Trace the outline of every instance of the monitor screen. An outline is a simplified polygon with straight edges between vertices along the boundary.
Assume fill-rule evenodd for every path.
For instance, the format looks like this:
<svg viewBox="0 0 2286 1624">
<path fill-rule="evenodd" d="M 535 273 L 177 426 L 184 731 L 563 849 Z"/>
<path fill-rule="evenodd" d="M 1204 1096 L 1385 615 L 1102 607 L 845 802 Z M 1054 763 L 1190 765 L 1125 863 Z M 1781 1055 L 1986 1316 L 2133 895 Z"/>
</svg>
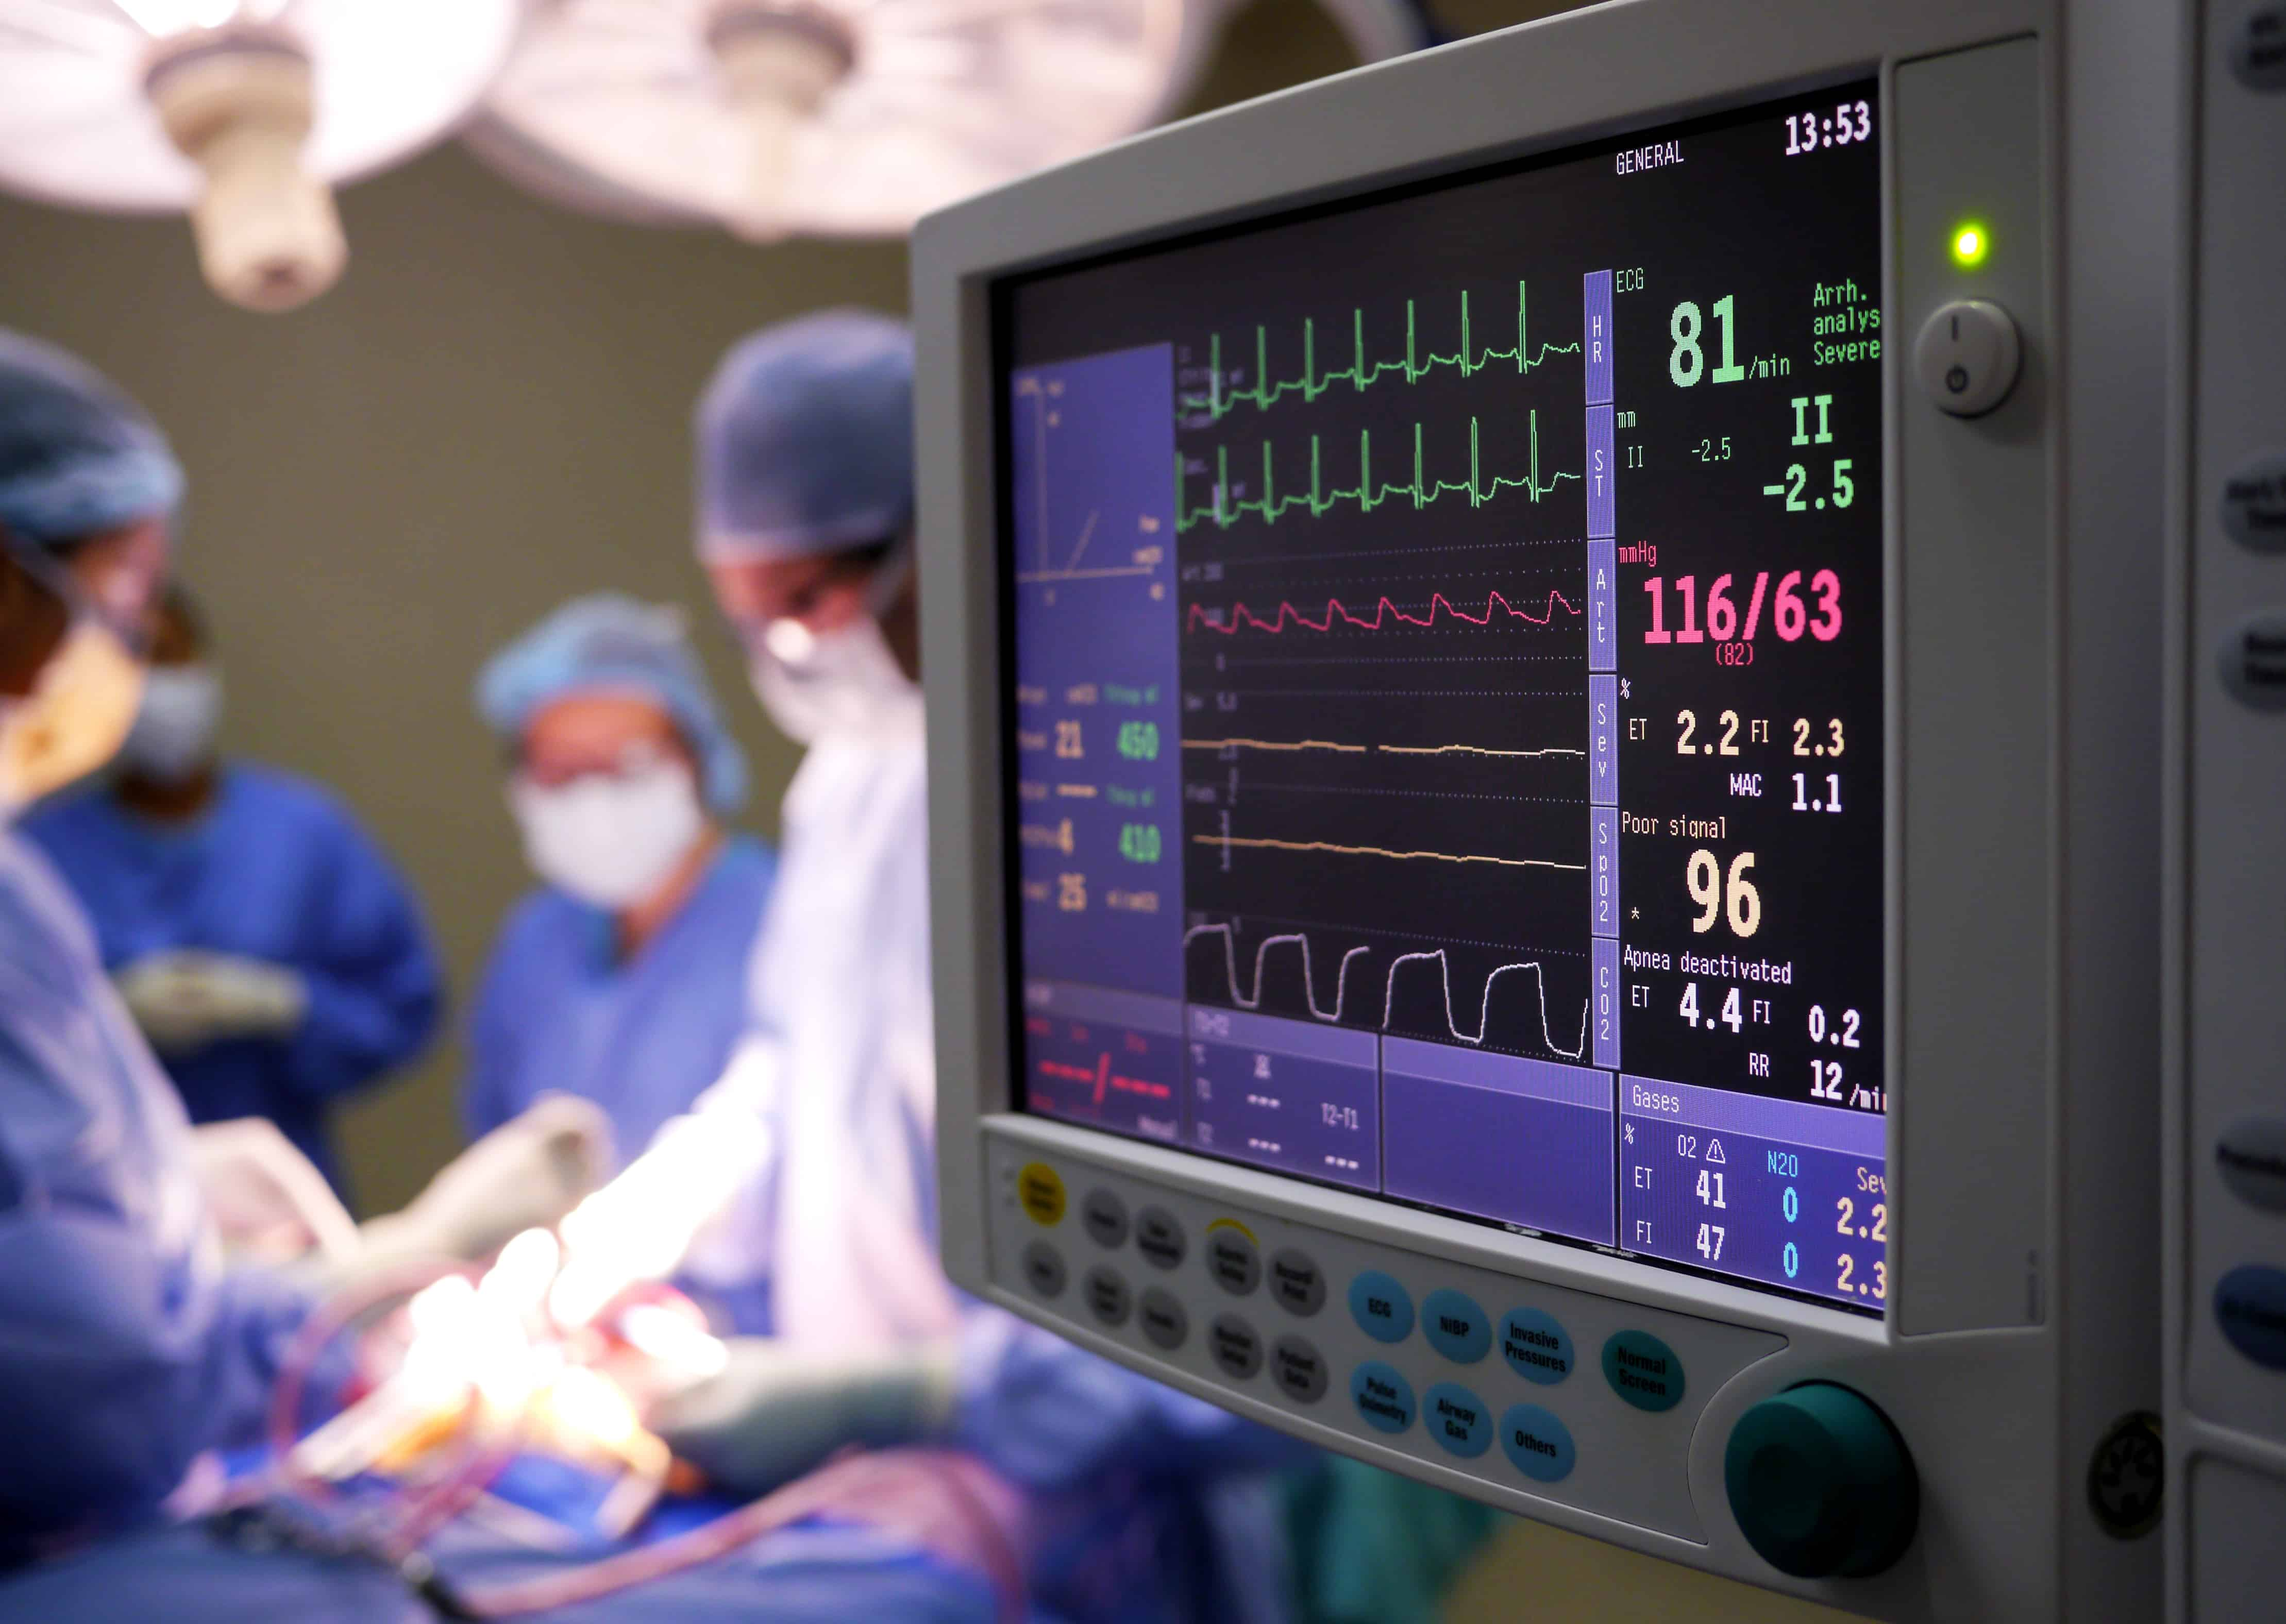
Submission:
<svg viewBox="0 0 2286 1624">
<path fill-rule="evenodd" d="M 1875 86 L 1864 83 L 1005 280 L 994 290 L 1013 1000 L 1020 1108 L 1439 1212 L 1877 1313 L 1886 1299 L 1880 195 Z"/>
</svg>

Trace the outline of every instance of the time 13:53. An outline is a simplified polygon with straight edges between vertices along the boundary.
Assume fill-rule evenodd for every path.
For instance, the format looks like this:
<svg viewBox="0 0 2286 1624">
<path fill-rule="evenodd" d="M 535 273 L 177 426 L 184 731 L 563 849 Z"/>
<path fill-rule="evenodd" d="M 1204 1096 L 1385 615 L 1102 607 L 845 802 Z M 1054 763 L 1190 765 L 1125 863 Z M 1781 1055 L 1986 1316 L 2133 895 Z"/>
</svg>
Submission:
<svg viewBox="0 0 2286 1624">
<path fill-rule="evenodd" d="M 1810 112 L 1786 116 L 1787 144 L 1785 155 L 1799 155 L 1825 148 L 1867 141 L 1872 138 L 1873 129 L 1869 102 L 1861 100 L 1836 105 L 1830 113 Z"/>
</svg>

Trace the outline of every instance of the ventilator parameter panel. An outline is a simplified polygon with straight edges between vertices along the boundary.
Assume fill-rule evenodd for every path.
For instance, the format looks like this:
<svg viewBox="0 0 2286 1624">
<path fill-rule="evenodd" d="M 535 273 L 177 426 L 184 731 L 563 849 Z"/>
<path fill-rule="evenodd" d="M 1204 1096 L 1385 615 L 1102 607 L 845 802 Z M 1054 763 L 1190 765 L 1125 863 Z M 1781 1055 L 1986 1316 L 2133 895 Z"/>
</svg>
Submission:
<svg viewBox="0 0 2286 1624">
<path fill-rule="evenodd" d="M 2068 555 L 2115 586 L 2157 575 L 2156 414 L 2157 338 L 2077 351 L 2058 290 L 2068 172 L 2121 182 L 2076 149 L 2047 8 L 1765 5 L 1743 15 L 1638 3 L 1511 31 L 1186 125 L 927 221 L 915 246 L 947 1259 L 958 1280 L 1092 1348 L 1296 1433 L 1534 1516 L 1885 1617 L 2129 1616 L 2157 1593 L 2131 1427 L 2157 1392 L 2150 1074 L 2096 1030 L 2156 1047 L 2150 927 L 2081 962 L 2064 911 L 2148 903 L 2155 744 L 2158 628 L 2148 606 L 2075 599 Z M 2118 724 L 2114 802 L 2058 778 L 2089 634 L 2145 686 L 2149 721 Z M 2107 401 L 2081 428 L 2120 506 L 2059 528 L 2057 485 L 2078 465 L 2061 406 L 2081 372 Z M 2065 1210 L 2066 1167 L 2125 1179 L 2092 1225 Z M 2132 60 L 2093 20 L 2085 72 Z M 2162 184 L 2106 230 L 2164 213 Z"/>
</svg>

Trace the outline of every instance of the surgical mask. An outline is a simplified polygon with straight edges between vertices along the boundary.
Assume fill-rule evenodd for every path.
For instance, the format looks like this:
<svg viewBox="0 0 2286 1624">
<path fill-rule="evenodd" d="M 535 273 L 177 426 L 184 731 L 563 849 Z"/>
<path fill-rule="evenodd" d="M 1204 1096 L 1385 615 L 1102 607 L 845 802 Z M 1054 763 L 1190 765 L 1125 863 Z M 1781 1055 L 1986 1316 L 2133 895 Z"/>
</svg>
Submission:
<svg viewBox="0 0 2286 1624">
<path fill-rule="evenodd" d="M 617 912 L 654 896 L 705 832 L 706 821 L 690 767 L 680 760 L 667 760 L 625 775 L 590 774 L 552 787 L 520 777 L 510 784 L 509 805 L 523 833 L 527 862 L 543 879 L 590 905 Z"/>
<path fill-rule="evenodd" d="M 222 694 L 219 674 L 209 666 L 154 666 L 146 676 L 139 709 L 119 753 L 119 765 L 158 784 L 176 786 L 188 781 L 212 759 L 212 745 L 220 713 Z"/>
<path fill-rule="evenodd" d="M 886 642 L 878 619 L 903 587 L 910 564 L 909 545 L 879 567 L 868 591 L 867 611 L 843 627 L 818 634 L 792 618 L 771 621 L 750 650 L 750 674 L 759 698 L 779 729 L 799 743 L 810 744 L 827 738 L 885 740 L 918 735 L 923 716 L 920 690 L 906 674 Z"/>
<path fill-rule="evenodd" d="M 100 768 L 116 752 L 136 717 L 145 672 L 119 635 L 91 614 L 75 615 L 59 647 L 38 674 L 32 694 L 0 698 L 0 818 L 11 818 L 31 802 Z"/>
</svg>

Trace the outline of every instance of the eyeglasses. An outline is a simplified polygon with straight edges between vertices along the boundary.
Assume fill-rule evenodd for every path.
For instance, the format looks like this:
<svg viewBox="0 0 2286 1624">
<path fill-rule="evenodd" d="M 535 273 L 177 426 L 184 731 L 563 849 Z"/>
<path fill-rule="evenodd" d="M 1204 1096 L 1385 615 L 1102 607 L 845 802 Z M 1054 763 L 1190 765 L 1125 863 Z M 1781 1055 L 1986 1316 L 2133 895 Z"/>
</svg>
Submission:
<svg viewBox="0 0 2286 1624">
<path fill-rule="evenodd" d="M 585 777 L 604 777 L 626 778 L 638 777 L 676 759 L 673 751 L 653 740 L 633 740 L 607 756 L 594 753 L 568 753 L 554 757 L 519 749 L 510 753 L 510 769 L 527 781 L 542 788 L 558 788 Z"/>
<path fill-rule="evenodd" d="M 49 550 L 32 544 L 0 524 L 0 547 L 34 584 L 57 600 L 72 619 L 91 619 L 114 636 L 138 662 L 146 661 L 154 637 L 146 611 L 157 587 L 160 570 L 122 565 L 108 592 L 91 592 L 68 566 L 62 564 Z"/>
</svg>

